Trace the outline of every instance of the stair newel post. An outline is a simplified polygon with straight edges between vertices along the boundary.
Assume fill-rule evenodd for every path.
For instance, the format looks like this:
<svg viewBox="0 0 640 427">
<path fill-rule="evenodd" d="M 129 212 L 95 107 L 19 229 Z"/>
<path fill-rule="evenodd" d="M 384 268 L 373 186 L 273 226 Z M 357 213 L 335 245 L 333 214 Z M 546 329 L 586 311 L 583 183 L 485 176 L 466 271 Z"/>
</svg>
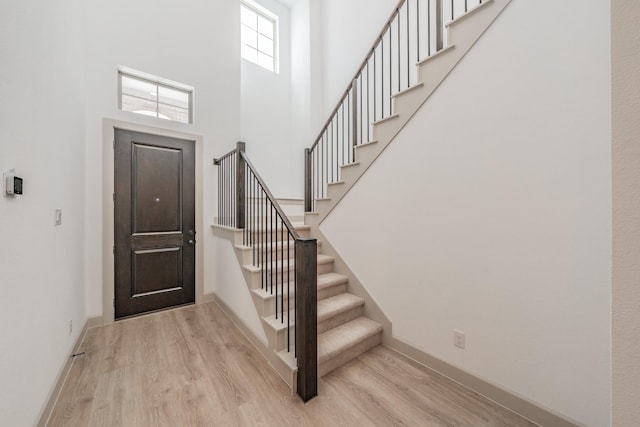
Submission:
<svg viewBox="0 0 640 427">
<path fill-rule="evenodd" d="M 444 30 L 443 21 L 443 17 L 442 0 L 436 0 L 436 6 L 435 4 L 436 9 L 435 13 L 436 19 L 436 52 L 437 52 L 443 49 L 443 34 Z"/>
<path fill-rule="evenodd" d="M 312 212 L 312 153 L 310 149 L 306 147 L 305 152 L 305 166 L 304 171 L 305 175 L 304 192 L 304 200 L 305 212 Z"/>
<path fill-rule="evenodd" d="M 245 142 L 237 142 L 236 151 L 236 198 L 235 202 L 236 206 L 236 228 L 241 229 L 245 229 L 245 217 L 246 175 L 245 161 L 241 153 L 245 152 Z"/>
<path fill-rule="evenodd" d="M 310 238 L 296 239 L 296 293 L 295 320 L 296 348 L 298 369 L 297 380 L 297 393 L 305 403 L 317 395 L 318 370 L 317 361 L 317 240 Z"/>
</svg>

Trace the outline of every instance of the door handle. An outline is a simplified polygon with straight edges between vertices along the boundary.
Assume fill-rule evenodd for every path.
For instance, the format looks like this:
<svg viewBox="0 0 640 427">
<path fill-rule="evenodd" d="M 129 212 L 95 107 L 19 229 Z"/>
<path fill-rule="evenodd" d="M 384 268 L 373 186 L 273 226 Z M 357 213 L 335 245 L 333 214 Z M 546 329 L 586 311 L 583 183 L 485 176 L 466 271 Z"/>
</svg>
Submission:
<svg viewBox="0 0 640 427">
<path fill-rule="evenodd" d="M 188 244 L 192 246 L 196 243 L 194 239 L 190 239 L 189 241 L 188 239 Z"/>
</svg>

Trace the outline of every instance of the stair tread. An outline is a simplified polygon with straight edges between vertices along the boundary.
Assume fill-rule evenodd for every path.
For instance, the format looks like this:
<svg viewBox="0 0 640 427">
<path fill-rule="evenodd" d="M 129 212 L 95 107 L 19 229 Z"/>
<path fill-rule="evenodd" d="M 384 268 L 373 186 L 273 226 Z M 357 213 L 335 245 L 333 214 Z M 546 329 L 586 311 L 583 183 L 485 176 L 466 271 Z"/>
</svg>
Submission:
<svg viewBox="0 0 640 427">
<path fill-rule="evenodd" d="M 318 302 L 317 311 L 317 319 L 318 323 L 345 312 L 353 308 L 364 305 L 364 299 L 348 293 L 343 293 Z M 293 327 L 295 323 L 293 305 L 291 305 L 289 311 L 279 314 L 277 318 L 275 314 L 262 317 L 265 322 L 272 326 L 276 331 L 284 329 L 289 325 Z M 292 318 L 289 324 L 289 317 Z M 286 305 L 286 300 L 284 304 Z"/>
<path fill-rule="evenodd" d="M 275 249 L 280 249 L 283 247 L 287 250 L 287 242 L 289 242 L 288 248 L 293 251 L 295 244 L 295 240 L 291 239 L 289 240 L 280 240 L 276 241 L 274 245 L 266 244 L 255 244 L 254 246 L 241 244 L 234 246 L 240 250 L 253 250 L 255 246 L 256 250 L 261 250 L 264 248 L 269 248 L 273 247 Z M 317 245 L 321 247 L 322 243 L 320 240 L 317 240 Z"/>
<path fill-rule="evenodd" d="M 302 223 L 292 223 L 293 226 L 296 231 L 310 230 L 310 225 L 309 225 Z M 274 230 L 275 233 L 276 227 L 266 227 L 258 226 L 260 227 L 253 228 L 249 231 L 254 232 L 262 232 Z M 280 232 L 281 228 L 282 227 L 278 226 L 276 231 Z M 249 217 L 246 221 L 249 223 L 251 220 Z"/>
<path fill-rule="evenodd" d="M 318 337 L 318 363 L 322 363 L 374 335 L 383 331 L 382 325 L 363 316 L 322 333 Z"/>
<path fill-rule="evenodd" d="M 317 254 L 317 264 L 319 265 L 331 263 L 334 261 L 334 258 L 328 255 L 324 254 Z M 242 267 L 249 271 L 254 272 L 258 272 L 262 270 L 260 266 L 256 266 L 249 264 Z M 281 269 L 283 262 L 280 260 L 274 260 L 273 265 L 276 271 Z M 290 271 L 295 267 L 295 259 L 289 259 L 288 262 Z M 266 264 L 267 271 L 272 271 L 272 265 L 270 262 Z M 287 263 L 287 259 L 284 262 L 285 266 Z"/>
<path fill-rule="evenodd" d="M 364 299 L 349 293 L 343 293 L 338 295 L 318 301 L 317 312 L 318 322 L 320 322 L 357 307 L 364 305 Z"/>
<path fill-rule="evenodd" d="M 339 285 L 344 284 L 348 282 L 348 278 L 346 276 L 336 273 L 332 272 L 330 273 L 326 273 L 318 276 L 317 283 L 318 291 L 320 291 L 330 287 Z M 252 292 L 261 298 L 266 300 L 267 299 L 275 298 L 275 291 L 273 294 L 268 291 L 264 289 L 252 289 Z M 285 296 L 288 295 L 287 288 L 287 282 L 285 282 L 283 288 Z M 293 291 L 294 282 L 290 281 L 289 283 L 291 291 Z M 281 289 L 279 286 L 279 290 Z"/>
</svg>

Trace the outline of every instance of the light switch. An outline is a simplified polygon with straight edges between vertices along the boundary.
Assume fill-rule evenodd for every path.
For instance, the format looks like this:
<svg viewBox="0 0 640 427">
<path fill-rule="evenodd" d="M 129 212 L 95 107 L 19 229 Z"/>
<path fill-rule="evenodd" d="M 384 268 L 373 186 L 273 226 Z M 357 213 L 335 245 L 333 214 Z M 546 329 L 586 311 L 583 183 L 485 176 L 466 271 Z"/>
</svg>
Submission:
<svg viewBox="0 0 640 427">
<path fill-rule="evenodd" d="M 62 210 L 60 209 L 56 209 L 55 212 L 55 226 L 58 226 L 62 224 Z"/>
</svg>

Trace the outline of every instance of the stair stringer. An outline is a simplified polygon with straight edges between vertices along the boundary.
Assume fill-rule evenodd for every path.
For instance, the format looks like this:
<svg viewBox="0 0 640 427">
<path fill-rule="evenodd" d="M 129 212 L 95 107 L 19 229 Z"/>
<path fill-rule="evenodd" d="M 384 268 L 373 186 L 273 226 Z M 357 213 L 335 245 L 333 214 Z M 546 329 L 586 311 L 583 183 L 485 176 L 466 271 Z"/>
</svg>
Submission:
<svg viewBox="0 0 640 427">
<path fill-rule="evenodd" d="M 287 360 L 276 352 L 277 342 L 276 344 L 277 336 L 273 333 L 273 329 L 268 326 L 264 320 L 261 323 L 268 341 L 265 348 L 255 344 L 255 340 L 262 341 L 256 337 L 250 340 L 277 373 L 285 382 L 290 389 L 293 396 L 297 387 L 297 366 L 294 365 L 295 361 L 292 357 Z M 245 252 L 237 247 L 242 244 L 242 240 L 243 230 L 217 225 L 215 225 L 215 220 L 212 226 L 214 235 L 219 238 L 226 240 L 230 243 L 242 272 L 246 285 L 258 314 L 262 318 L 262 312 L 260 306 L 260 302 L 252 290 L 254 289 L 254 275 L 243 266 L 246 265 Z M 240 328 L 246 333 L 248 328 Z"/>
<path fill-rule="evenodd" d="M 363 316 L 382 325 L 383 330 L 382 335 L 382 344 L 388 346 L 392 341 L 392 322 L 384 313 L 375 299 L 369 293 L 346 263 L 340 254 L 328 241 L 326 237 L 320 229 L 316 221 L 317 215 L 311 214 L 306 216 L 305 224 L 310 226 L 310 235 L 315 238 L 323 242 L 322 250 L 324 254 L 328 255 L 334 258 L 334 271 L 347 277 L 347 292 L 361 298 L 365 301 Z"/>
<path fill-rule="evenodd" d="M 393 115 L 373 123 L 372 141 L 356 147 L 356 164 L 344 165 L 340 167 L 341 182 L 328 184 L 326 198 L 316 200 L 316 212 L 305 214 L 305 223 L 309 225 L 315 224 L 317 228 L 365 173 L 377 158 L 395 138 L 417 111 L 422 106 L 490 26 L 512 0 L 484 0 L 486 1 L 446 25 L 448 33 L 449 46 L 417 63 L 419 80 L 417 84 L 394 95 L 393 100 Z"/>
</svg>

